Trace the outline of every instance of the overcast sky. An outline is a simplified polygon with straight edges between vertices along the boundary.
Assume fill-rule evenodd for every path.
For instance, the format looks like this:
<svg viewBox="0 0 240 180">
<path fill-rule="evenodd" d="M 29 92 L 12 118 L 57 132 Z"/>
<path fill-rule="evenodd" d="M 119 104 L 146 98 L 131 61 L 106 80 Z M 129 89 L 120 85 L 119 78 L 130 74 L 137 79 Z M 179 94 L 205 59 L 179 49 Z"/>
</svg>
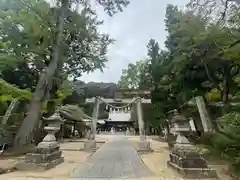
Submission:
<svg viewBox="0 0 240 180">
<path fill-rule="evenodd" d="M 133 63 L 141 59 L 145 59 L 147 51 L 146 46 L 150 38 L 153 38 L 157 40 L 162 48 L 164 48 L 164 42 L 167 35 L 165 31 L 165 27 L 164 22 L 166 5 L 171 4 L 178 5 L 181 9 L 190 0 L 131 0 L 130 5 L 121 13 L 119 13 L 113 17 L 110 17 L 104 13 L 101 9 L 98 9 L 99 19 L 104 20 L 104 24 L 98 29 L 102 32 L 108 33 L 113 38 L 117 41 L 109 47 L 107 68 L 105 69 L 103 73 L 98 71 L 88 74 L 84 74 L 80 79 L 90 83 L 92 81 L 97 82 L 113 82 L 117 83 L 121 75 L 123 68 L 126 68 L 129 63 Z"/>
</svg>

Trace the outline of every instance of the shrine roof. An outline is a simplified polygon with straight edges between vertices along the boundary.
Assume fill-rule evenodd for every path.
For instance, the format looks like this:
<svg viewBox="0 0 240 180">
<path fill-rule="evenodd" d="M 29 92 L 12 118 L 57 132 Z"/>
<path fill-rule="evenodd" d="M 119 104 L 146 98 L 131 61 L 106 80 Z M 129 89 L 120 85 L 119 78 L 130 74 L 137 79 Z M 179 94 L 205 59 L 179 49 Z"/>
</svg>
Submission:
<svg viewBox="0 0 240 180">
<path fill-rule="evenodd" d="M 141 94 L 150 94 L 151 93 L 150 90 L 146 90 L 132 89 L 120 89 L 116 90 L 116 92 L 129 93 L 134 94 L 132 93 Z"/>
</svg>

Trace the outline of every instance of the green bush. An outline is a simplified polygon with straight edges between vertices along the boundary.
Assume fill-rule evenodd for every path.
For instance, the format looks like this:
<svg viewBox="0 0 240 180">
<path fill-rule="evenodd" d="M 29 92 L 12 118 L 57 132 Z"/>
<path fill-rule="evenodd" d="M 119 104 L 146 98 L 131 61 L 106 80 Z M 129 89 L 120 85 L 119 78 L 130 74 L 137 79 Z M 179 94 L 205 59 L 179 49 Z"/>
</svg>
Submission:
<svg viewBox="0 0 240 180">
<path fill-rule="evenodd" d="M 221 130 L 222 133 L 220 135 L 219 133 L 214 136 L 213 141 L 213 145 L 217 150 L 222 151 L 223 154 L 229 159 L 233 161 L 233 163 L 239 163 L 235 160 L 238 159 L 240 156 L 240 131 L 240 113 L 236 112 L 231 112 L 219 118 L 219 121 L 221 124 L 222 129 Z"/>
<path fill-rule="evenodd" d="M 212 146 L 212 139 L 214 135 L 213 133 L 206 133 L 204 134 L 200 137 L 196 139 L 196 143 L 199 144 L 203 144 L 208 146 Z"/>
<path fill-rule="evenodd" d="M 219 132 L 210 134 L 205 134 L 201 137 L 198 139 L 197 143 L 203 144 L 208 146 L 211 150 L 213 150 L 214 155 L 218 155 L 217 154 L 231 162 L 232 165 L 231 165 L 230 169 L 238 176 L 240 176 L 239 169 L 240 171 L 240 113 L 236 112 L 231 112 L 219 118 L 217 122 L 221 124 L 221 129 Z"/>
<path fill-rule="evenodd" d="M 233 138 L 237 140 L 240 140 L 240 113 L 238 112 L 231 112 L 219 118 L 218 121 L 221 125 L 222 129 L 220 130 L 227 134 Z"/>
<path fill-rule="evenodd" d="M 226 135 L 218 133 L 217 133 L 212 137 L 211 142 L 212 140 L 212 147 L 218 151 L 221 155 L 230 160 L 234 162 L 236 157 L 238 157 L 240 150 L 240 144 L 237 142 L 240 142 L 236 140 L 226 136 Z"/>
</svg>

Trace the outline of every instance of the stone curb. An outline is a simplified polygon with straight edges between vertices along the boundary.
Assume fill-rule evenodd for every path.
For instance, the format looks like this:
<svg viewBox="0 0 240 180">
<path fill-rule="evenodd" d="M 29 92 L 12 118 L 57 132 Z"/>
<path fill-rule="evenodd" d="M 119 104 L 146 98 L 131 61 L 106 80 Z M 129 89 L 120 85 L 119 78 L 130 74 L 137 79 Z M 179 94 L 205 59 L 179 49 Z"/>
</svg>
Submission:
<svg viewBox="0 0 240 180">
<path fill-rule="evenodd" d="M 16 171 L 17 169 L 15 166 L 14 167 L 4 168 L 0 168 L 0 175 L 3 174 L 4 174 Z"/>
</svg>

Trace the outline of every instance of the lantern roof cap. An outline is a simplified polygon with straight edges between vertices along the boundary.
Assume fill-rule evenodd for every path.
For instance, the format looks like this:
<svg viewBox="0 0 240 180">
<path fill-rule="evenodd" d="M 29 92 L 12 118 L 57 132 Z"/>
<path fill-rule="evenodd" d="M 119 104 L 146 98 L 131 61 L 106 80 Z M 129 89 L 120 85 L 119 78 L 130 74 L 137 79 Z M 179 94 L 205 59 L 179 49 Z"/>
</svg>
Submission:
<svg viewBox="0 0 240 180">
<path fill-rule="evenodd" d="M 51 116 L 50 116 L 47 118 L 45 118 L 43 117 L 44 120 L 49 121 L 57 120 L 64 121 L 62 117 L 60 115 L 59 111 L 54 112 Z"/>
<path fill-rule="evenodd" d="M 188 119 L 183 115 L 181 114 L 175 109 L 173 113 L 172 122 L 178 122 L 185 121 Z"/>
</svg>

